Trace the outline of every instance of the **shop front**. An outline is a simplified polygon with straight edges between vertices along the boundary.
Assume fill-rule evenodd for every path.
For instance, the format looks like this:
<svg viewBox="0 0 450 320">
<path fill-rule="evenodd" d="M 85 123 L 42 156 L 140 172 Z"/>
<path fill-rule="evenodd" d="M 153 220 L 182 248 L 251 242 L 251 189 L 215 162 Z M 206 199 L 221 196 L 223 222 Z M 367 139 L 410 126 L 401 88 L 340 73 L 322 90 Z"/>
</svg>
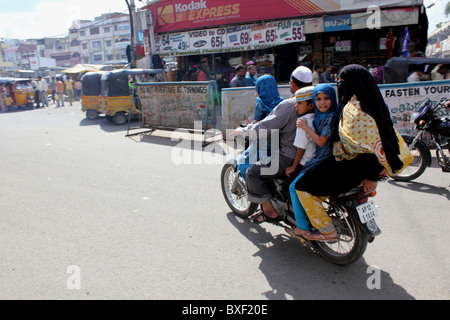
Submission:
<svg viewBox="0 0 450 320">
<path fill-rule="evenodd" d="M 178 73 L 175 78 L 179 80 L 195 65 L 201 67 L 210 79 L 222 79 L 228 82 L 234 74 L 234 67 L 252 61 L 256 64 L 259 74 L 272 74 L 280 82 L 288 81 L 290 74 L 295 67 L 301 64 L 309 66 L 330 64 L 337 70 L 344 65 L 355 63 L 366 65 L 383 62 L 393 56 L 402 55 L 404 31 L 407 27 L 411 41 L 407 46 L 410 56 L 415 54 L 417 44 L 426 40 L 420 38 L 422 27 L 419 23 L 421 16 L 426 15 L 421 1 L 388 1 L 390 6 L 371 8 L 353 6 L 349 12 L 348 1 L 341 1 L 341 6 L 326 7 L 321 5 L 322 1 L 314 1 L 315 6 L 296 7 L 293 1 L 286 1 L 279 5 L 274 6 L 272 1 L 258 0 L 258 12 L 253 11 L 253 16 L 248 14 L 252 1 L 220 0 L 204 2 L 168 0 L 154 3 L 146 8 L 151 11 L 155 25 L 153 47 L 153 53 L 163 57 L 178 57 Z M 377 4 L 384 1 L 372 1 Z M 335 1 L 324 1 L 331 4 Z M 219 5 L 226 2 L 225 7 Z M 211 12 L 216 12 L 214 18 Z M 221 11 L 222 17 L 217 16 Z"/>
</svg>

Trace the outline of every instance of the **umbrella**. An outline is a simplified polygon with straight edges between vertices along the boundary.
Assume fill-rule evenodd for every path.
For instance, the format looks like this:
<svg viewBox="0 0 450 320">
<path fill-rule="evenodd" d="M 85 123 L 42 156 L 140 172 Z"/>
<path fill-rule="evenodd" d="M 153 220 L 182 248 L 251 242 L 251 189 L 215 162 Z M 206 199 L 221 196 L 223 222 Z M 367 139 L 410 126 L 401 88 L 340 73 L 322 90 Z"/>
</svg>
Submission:
<svg viewBox="0 0 450 320">
<path fill-rule="evenodd" d="M 94 72 L 99 71 L 104 67 L 106 67 L 104 65 L 100 65 L 82 64 L 78 64 L 68 69 L 61 71 L 63 73 L 69 73 L 76 74 L 88 72 Z"/>
</svg>

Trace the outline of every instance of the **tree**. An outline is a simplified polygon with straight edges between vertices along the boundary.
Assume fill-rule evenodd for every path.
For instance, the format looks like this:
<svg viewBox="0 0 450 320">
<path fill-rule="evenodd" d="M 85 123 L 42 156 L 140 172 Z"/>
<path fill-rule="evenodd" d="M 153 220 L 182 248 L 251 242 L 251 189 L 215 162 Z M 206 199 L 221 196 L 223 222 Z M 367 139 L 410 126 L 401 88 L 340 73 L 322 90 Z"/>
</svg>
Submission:
<svg viewBox="0 0 450 320">
<path fill-rule="evenodd" d="M 447 3 L 445 9 L 445 16 L 446 14 L 447 18 L 450 13 L 450 1 L 448 2 Z"/>
</svg>

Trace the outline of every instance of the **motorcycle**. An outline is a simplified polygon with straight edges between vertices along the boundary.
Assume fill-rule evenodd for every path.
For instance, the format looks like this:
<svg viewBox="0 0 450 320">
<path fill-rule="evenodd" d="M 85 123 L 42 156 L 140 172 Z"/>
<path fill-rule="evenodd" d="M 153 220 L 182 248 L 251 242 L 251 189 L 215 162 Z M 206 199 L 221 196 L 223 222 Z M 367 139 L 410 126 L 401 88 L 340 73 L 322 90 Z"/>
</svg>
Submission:
<svg viewBox="0 0 450 320">
<path fill-rule="evenodd" d="M 414 158 L 413 162 L 404 170 L 399 174 L 391 178 L 400 181 L 410 181 L 415 179 L 422 175 L 426 168 L 431 165 L 432 158 L 430 149 L 425 140 L 423 135 L 427 132 L 431 136 L 431 141 L 436 147 L 436 155 L 437 161 L 443 172 L 450 172 L 450 156 L 445 154 L 445 148 L 450 154 L 450 118 L 441 118 L 439 112 L 443 107 L 448 98 L 443 98 L 434 108 L 431 101 L 427 98 L 419 105 L 413 113 L 411 119 L 411 123 L 414 123 L 418 132 L 415 137 L 408 135 L 402 135 Z"/>
<path fill-rule="evenodd" d="M 376 192 L 367 195 L 362 188 L 355 188 L 345 193 L 328 198 L 323 203 L 336 228 L 338 235 L 337 241 L 311 241 L 301 238 L 297 238 L 305 245 L 310 244 L 314 250 L 327 260 L 338 265 L 348 265 L 358 260 L 364 254 L 368 243 L 372 242 L 381 232 L 374 218 L 378 215 L 373 200 L 369 201 L 369 197 L 375 196 Z M 221 184 L 223 195 L 228 205 L 233 212 L 240 217 L 253 219 L 261 212 L 262 207 L 258 204 L 248 202 L 246 181 L 241 174 L 236 159 L 231 163 L 225 163 L 221 173 Z M 297 226 L 292 204 L 283 191 L 282 185 L 284 180 L 274 179 L 271 184 L 270 192 L 273 205 L 282 219 L 274 224 L 284 228 L 288 227 L 293 228 Z"/>
</svg>

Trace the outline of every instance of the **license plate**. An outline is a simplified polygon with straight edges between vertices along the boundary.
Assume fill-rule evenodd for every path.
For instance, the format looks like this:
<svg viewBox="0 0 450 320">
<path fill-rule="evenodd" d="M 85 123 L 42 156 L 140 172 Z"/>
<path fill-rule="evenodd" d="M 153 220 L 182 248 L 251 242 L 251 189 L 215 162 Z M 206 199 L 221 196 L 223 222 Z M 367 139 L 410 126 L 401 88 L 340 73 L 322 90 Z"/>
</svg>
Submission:
<svg viewBox="0 0 450 320">
<path fill-rule="evenodd" d="M 356 207 L 360 220 L 363 224 L 375 218 L 378 214 L 376 209 L 375 204 L 373 201 L 369 201 Z"/>
</svg>

